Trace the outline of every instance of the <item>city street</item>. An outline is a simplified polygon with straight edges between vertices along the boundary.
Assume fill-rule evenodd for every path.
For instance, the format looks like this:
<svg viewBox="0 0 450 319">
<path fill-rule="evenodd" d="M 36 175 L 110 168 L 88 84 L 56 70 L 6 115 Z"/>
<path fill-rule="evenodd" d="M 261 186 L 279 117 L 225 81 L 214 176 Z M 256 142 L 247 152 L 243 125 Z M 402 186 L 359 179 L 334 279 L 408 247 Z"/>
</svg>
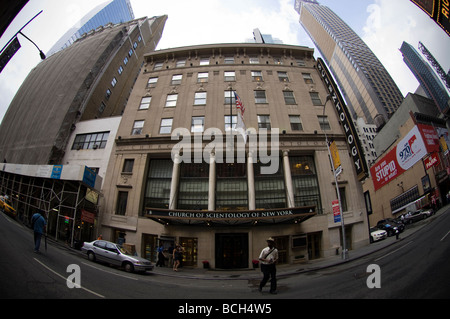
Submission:
<svg viewBox="0 0 450 319">
<path fill-rule="evenodd" d="M 32 231 L 4 214 L 0 213 L 0 231 L 2 238 L 0 260 L 0 297 L 16 299 L 20 298 L 61 299 L 115 299 L 119 298 L 134 299 L 196 299 L 196 304 L 203 299 L 219 299 L 224 301 L 256 299 L 258 303 L 265 303 L 275 299 L 371 299 L 375 298 L 390 299 L 448 299 L 450 295 L 450 273 L 448 269 L 448 262 L 450 258 L 450 206 L 446 210 L 441 210 L 439 214 L 409 227 L 418 227 L 412 234 L 374 253 L 340 265 L 287 275 L 280 275 L 278 282 L 278 295 L 272 295 L 265 291 L 261 294 L 257 289 L 261 274 L 257 271 L 248 271 L 250 275 L 237 276 L 232 280 L 221 280 L 220 276 L 194 277 L 192 270 L 182 269 L 180 273 L 175 274 L 166 268 L 158 268 L 144 274 L 127 273 L 120 269 L 89 261 L 82 253 L 49 241 L 46 252 L 43 238 L 40 254 L 33 253 L 33 236 Z M 67 278 L 72 279 L 73 270 L 68 269 L 69 264 L 79 266 L 80 280 L 80 288 L 68 288 Z M 369 288 L 367 283 L 372 278 L 378 279 L 381 288 Z M 369 265 L 379 265 L 378 277 L 372 277 L 372 270 L 368 270 Z"/>
</svg>

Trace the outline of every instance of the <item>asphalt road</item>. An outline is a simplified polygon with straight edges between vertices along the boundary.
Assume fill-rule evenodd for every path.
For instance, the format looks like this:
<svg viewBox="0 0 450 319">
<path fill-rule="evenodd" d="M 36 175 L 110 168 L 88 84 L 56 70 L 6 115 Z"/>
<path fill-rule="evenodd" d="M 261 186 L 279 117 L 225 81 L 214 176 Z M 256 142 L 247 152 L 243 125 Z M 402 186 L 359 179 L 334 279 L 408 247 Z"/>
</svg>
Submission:
<svg viewBox="0 0 450 319">
<path fill-rule="evenodd" d="M 187 299 L 198 304 L 205 300 L 218 299 L 224 302 L 254 300 L 261 304 L 270 303 L 272 299 L 373 299 L 450 298 L 450 272 L 448 264 L 450 260 L 450 210 L 429 221 L 423 221 L 426 225 L 412 235 L 398 243 L 371 255 L 339 266 L 278 279 L 278 295 L 261 294 L 257 290 L 259 280 L 203 280 L 162 276 L 153 271 L 142 274 L 127 273 L 122 270 L 105 265 L 88 261 L 81 253 L 50 243 L 46 252 L 43 240 L 40 254 L 33 253 L 33 236 L 31 230 L 0 212 L 0 298 L 19 299 L 142 299 L 170 300 L 179 299 L 176 305 L 184 304 Z M 80 273 L 79 288 L 69 288 L 71 282 L 77 282 L 73 276 Z M 378 284 L 379 288 L 368 288 L 368 281 Z M 371 265 L 379 266 L 378 271 L 373 272 L 367 268 Z M 79 272 L 74 272 L 71 267 L 79 267 Z"/>
</svg>

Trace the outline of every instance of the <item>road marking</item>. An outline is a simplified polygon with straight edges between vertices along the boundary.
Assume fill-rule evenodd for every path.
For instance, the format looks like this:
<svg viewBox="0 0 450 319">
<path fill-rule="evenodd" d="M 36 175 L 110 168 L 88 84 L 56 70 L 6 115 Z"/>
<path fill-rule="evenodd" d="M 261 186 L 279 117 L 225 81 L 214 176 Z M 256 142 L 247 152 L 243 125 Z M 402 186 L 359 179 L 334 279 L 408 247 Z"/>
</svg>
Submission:
<svg viewBox="0 0 450 319">
<path fill-rule="evenodd" d="M 408 245 L 414 242 L 412 241 L 411 241 L 407 243 L 401 247 L 381 257 L 375 260 L 375 262 L 380 260 L 392 254 L 393 254 L 402 249 Z"/>
<path fill-rule="evenodd" d="M 113 272 L 107 271 L 103 269 L 99 268 L 84 262 L 81 263 L 87 266 L 91 267 L 100 271 L 106 272 L 106 273 L 118 276 L 129 279 L 137 281 L 139 280 L 136 278 L 131 277 L 120 274 L 115 273 Z"/>
<path fill-rule="evenodd" d="M 445 240 L 445 238 L 450 234 L 450 230 L 448 233 L 447 231 L 447 234 L 443 237 L 442 238 L 440 241 L 441 241 L 441 242 Z"/>
<path fill-rule="evenodd" d="M 67 278 L 59 274 L 50 268 L 40 261 L 38 259 L 34 258 L 35 262 L 36 261 L 48 270 L 55 274 L 56 275 L 61 278 L 65 281 L 67 281 Z M 86 288 L 81 286 L 82 285 L 77 285 L 79 288 L 84 290 L 101 298 L 105 298 L 105 296 L 104 296 Z"/>
</svg>

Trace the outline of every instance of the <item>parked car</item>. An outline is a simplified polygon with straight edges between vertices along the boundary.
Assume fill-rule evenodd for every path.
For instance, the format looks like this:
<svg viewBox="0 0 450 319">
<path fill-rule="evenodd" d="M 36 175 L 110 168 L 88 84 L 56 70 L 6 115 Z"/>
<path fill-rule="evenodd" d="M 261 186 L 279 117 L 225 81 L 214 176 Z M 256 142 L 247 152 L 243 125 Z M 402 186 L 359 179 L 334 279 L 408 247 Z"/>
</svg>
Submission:
<svg viewBox="0 0 450 319">
<path fill-rule="evenodd" d="M 374 242 L 387 238 L 387 233 L 385 230 L 381 230 L 375 227 L 371 227 L 373 228 L 370 228 L 370 241 L 371 243 Z"/>
<path fill-rule="evenodd" d="M 12 206 L 12 205 L 7 196 L 0 196 L 0 209 L 4 211 L 7 214 L 12 217 L 16 217 L 17 214 L 15 209 Z"/>
<path fill-rule="evenodd" d="M 435 213 L 433 209 L 429 208 L 431 209 L 424 209 L 420 210 L 420 214 L 425 215 L 422 217 L 426 218 L 431 216 Z"/>
<path fill-rule="evenodd" d="M 405 227 L 404 223 L 400 220 L 391 218 L 386 218 L 388 219 L 383 219 L 378 222 L 379 223 L 387 223 L 391 225 L 394 225 L 395 228 L 396 226 L 400 233 L 404 231 Z"/>
<path fill-rule="evenodd" d="M 108 241 L 102 240 L 96 240 L 91 242 L 86 242 L 83 244 L 82 251 L 86 252 L 89 260 L 94 261 L 99 261 L 104 262 L 124 268 L 127 272 L 140 271 L 151 271 L 154 267 L 152 263 L 146 259 L 136 256 L 130 254 L 124 249 L 118 245 L 114 243 Z"/>
<path fill-rule="evenodd" d="M 420 210 L 413 212 L 409 212 L 405 215 L 404 219 L 404 223 L 406 224 L 410 224 L 416 222 L 425 218 L 424 216 L 426 215 L 422 214 L 421 215 L 421 210 Z"/>
<path fill-rule="evenodd" d="M 400 231 L 399 226 L 394 222 L 386 220 L 380 220 L 377 224 L 377 226 L 376 227 L 381 230 L 385 230 L 386 231 L 388 236 L 392 236 L 396 234 L 398 230 L 399 233 Z"/>
</svg>

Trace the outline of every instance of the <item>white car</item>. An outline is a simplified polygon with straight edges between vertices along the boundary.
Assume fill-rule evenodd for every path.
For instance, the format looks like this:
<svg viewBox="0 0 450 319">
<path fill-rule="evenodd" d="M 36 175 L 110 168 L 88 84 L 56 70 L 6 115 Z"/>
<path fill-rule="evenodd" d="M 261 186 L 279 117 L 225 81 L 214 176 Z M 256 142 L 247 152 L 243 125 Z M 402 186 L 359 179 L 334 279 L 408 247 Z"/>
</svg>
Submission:
<svg viewBox="0 0 450 319">
<path fill-rule="evenodd" d="M 385 230 L 381 230 L 375 227 L 374 227 L 370 229 L 370 238 L 371 242 L 379 241 L 380 240 L 387 238 L 387 233 Z"/>
<path fill-rule="evenodd" d="M 102 240 L 96 240 L 92 242 L 85 242 L 82 248 L 83 251 L 87 253 L 88 259 L 92 261 L 96 261 L 96 260 L 104 262 L 124 268 L 127 272 L 152 270 L 154 266 L 151 262 L 146 259 L 128 254 L 123 248 L 116 244 L 108 241 Z"/>
</svg>

